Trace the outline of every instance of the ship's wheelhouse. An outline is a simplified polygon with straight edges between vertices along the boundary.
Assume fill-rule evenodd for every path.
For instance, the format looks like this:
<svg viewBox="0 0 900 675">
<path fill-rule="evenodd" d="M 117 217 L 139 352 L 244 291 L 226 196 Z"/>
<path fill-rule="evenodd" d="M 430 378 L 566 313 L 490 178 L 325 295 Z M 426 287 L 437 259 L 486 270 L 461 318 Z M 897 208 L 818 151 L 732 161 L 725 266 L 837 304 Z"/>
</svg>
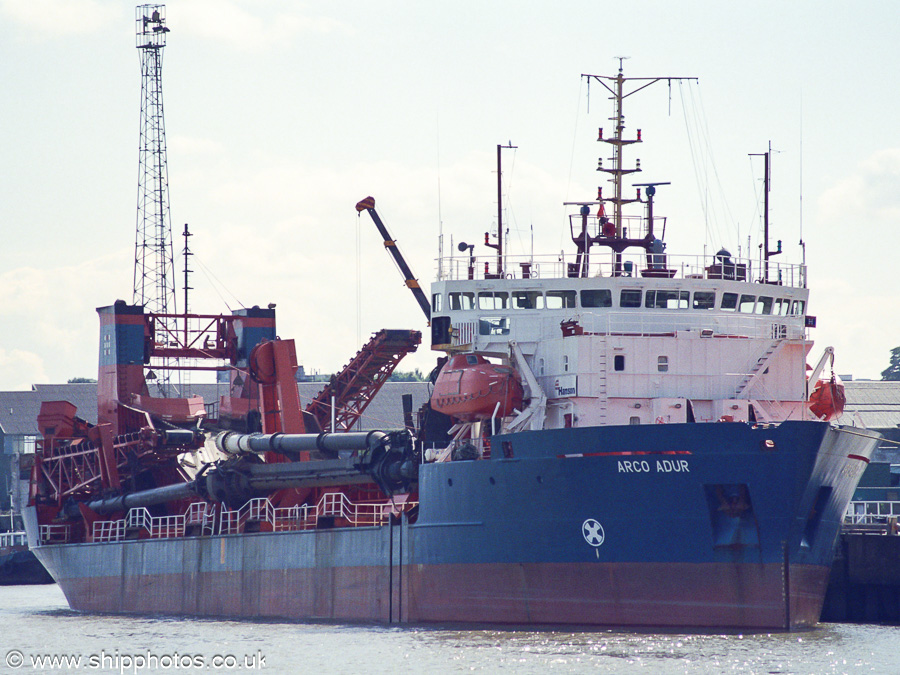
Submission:
<svg viewBox="0 0 900 675">
<path fill-rule="evenodd" d="M 669 277 L 637 276 L 518 278 L 444 279 L 432 285 L 432 348 L 451 352 L 470 351 L 507 361 L 512 341 L 517 344 L 547 399 L 544 428 L 594 425 L 727 420 L 768 421 L 803 417 L 806 398 L 806 357 L 811 344 L 807 338 L 807 288 L 724 277 L 713 264 L 705 266 L 704 273 Z M 796 278 L 803 278 L 802 270 L 790 270 Z"/>
</svg>

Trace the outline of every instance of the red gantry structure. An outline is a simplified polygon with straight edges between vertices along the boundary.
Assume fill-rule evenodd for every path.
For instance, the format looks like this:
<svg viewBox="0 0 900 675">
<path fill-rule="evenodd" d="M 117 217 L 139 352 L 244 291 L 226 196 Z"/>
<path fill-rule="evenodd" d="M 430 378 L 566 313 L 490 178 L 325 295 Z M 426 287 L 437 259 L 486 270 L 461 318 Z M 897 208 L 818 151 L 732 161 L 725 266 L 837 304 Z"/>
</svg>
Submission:
<svg viewBox="0 0 900 675">
<path fill-rule="evenodd" d="M 185 229 L 185 310 L 176 312 L 161 75 L 162 57 L 168 31 L 164 5 L 140 5 L 136 12 L 136 35 L 142 63 L 141 141 L 133 304 L 121 300 L 97 310 L 100 320 L 97 425 L 79 419 L 75 406 L 66 402 L 43 403 L 38 422 L 42 435 L 33 471 L 31 502 L 46 541 L 90 541 L 107 536 L 104 514 L 118 514 L 133 506 L 176 513 L 214 494 L 231 504 L 237 495 L 253 494 L 247 480 L 265 490 L 274 483 L 284 490 L 277 499 L 299 506 L 322 497 L 317 491 L 290 492 L 292 487 L 318 485 L 317 467 L 247 479 L 253 461 L 234 457 L 242 453 L 224 442 L 215 450 L 209 436 L 220 432 L 261 434 L 265 437 L 319 437 L 304 432 L 326 429 L 349 431 L 405 354 L 415 350 L 421 339 L 419 331 L 381 330 L 303 411 L 295 378 L 298 366 L 294 341 L 276 338 L 274 305 L 238 309 L 229 314 L 188 313 L 187 225 Z M 335 456 L 339 448 L 384 450 L 391 442 L 364 442 L 349 436 L 306 446 L 270 444 L 254 458 L 273 464 Z M 322 469 L 329 475 L 323 484 L 334 485 L 335 476 L 347 474 L 347 490 L 359 493 L 358 483 L 377 483 L 366 492 L 369 498 L 388 500 L 388 493 L 409 480 L 379 476 L 377 480 L 365 472 L 385 458 L 383 452 L 364 461 Z M 190 394 L 190 385 L 176 384 L 182 374 L 199 371 L 227 373 L 226 392 L 213 402 Z M 395 444 L 412 447 L 399 438 Z"/>
</svg>

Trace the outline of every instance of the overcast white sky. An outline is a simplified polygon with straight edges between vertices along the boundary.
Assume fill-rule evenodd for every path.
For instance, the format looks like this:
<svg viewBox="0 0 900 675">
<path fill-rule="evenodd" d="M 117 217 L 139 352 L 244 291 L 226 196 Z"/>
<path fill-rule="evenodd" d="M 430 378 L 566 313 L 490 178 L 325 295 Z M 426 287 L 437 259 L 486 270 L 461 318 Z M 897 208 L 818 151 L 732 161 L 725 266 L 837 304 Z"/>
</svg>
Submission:
<svg viewBox="0 0 900 675">
<path fill-rule="evenodd" d="M 166 5 L 169 36 L 163 71 L 172 221 L 176 234 L 189 222 L 196 259 L 192 310 L 213 314 L 242 305 L 278 303 L 280 336 L 296 338 L 301 364 L 328 373 L 344 365 L 370 333 L 384 327 L 425 329 L 424 319 L 388 257 L 368 216 L 358 219 L 353 205 L 369 194 L 425 288 L 434 276 L 439 220 L 448 239 L 479 241 L 496 220 L 495 146 L 511 140 L 519 148 L 504 159 L 513 252 L 527 252 L 533 225 L 536 249 L 554 253 L 566 246 L 562 202 L 596 196 L 597 127 L 608 125 L 609 103 L 595 85 L 589 106 L 580 73 L 615 74 L 618 56 L 628 56 L 626 76 L 697 76 L 700 85 L 657 86 L 629 100 L 625 123 L 643 129 L 641 181 L 672 181 L 657 197 L 657 211 L 668 216 L 669 253 L 703 253 L 703 246 L 757 246 L 760 166 L 747 156 L 773 148 L 772 237 L 783 239 L 786 259 L 800 260 L 801 219 L 810 272 L 816 358 L 827 344 L 836 347 L 838 372 L 876 379 L 900 339 L 897 292 L 900 154 L 898 89 L 900 4 L 893 2 L 778 1 L 486 2 L 231 0 L 173 0 Z M 136 202 L 140 89 L 140 57 L 134 45 L 134 4 L 113 0 L 0 0 L 0 390 L 96 375 L 98 320 L 94 308 L 131 297 Z M 703 117 L 711 158 L 694 160 L 683 111 Z M 400 368 L 432 367 L 426 332 L 424 346 Z"/>
</svg>

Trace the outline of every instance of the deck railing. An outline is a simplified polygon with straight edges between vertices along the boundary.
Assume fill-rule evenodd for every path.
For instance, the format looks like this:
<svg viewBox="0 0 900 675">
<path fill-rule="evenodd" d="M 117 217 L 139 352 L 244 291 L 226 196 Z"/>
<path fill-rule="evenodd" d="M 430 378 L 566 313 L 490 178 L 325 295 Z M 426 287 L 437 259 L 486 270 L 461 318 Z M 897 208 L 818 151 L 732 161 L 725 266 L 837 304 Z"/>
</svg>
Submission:
<svg viewBox="0 0 900 675">
<path fill-rule="evenodd" d="M 71 536 L 71 526 L 63 524 L 49 524 L 45 525 L 40 525 L 39 530 L 40 539 L 41 543 L 48 544 L 68 543 Z"/>
<path fill-rule="evenodd" d="M 25 532 L 8 532 L 0 534 L 0 550 L 17 546 L 23 546 L 27 544 L 27 536 Z"/>
<path fill-rule="evenodd" d="M 190 504 L 185 515 L 186 519 L 185 525 L 189 528 L 195 528 L 199 526 L 202 535 L 210 535 L 214 533 L 215 529 L 215 506 L 206 502 L 195 502 Z"/>
<path fill-rule="evenodd" d="M 580 267 L 575 251 L 552 255 L 508 255 L 504 257 L 503 277 L 514 279 L 557 279 L 578 277 L 645 276 L 667 276 L 663 269 L 675 274 L 673 278 L 724 279 L 751 282 L 761 281 L 764 274 L 764 264 L 759 261 L 746 258 L 731 258 L 725 261 L 712 254 L 696 255 L 647 254 L 637 249 L 626 250 L 622 255 L 620 267 L 617 271 L 609 251 L 593 248 L 586 268 L 582 262 Z M 496 255 L 488 254 L 470 259 L 467 255 L 443 257 L 437 260 L 437 280 L 455 280 L 497 278 Z M 770 283 L 793 287 L 807 287 L 807 265 L 777 262 L 770 260 L 768 264 L 768 279 Z"/>
<path fill-rule="evenodd" d="M 662 310 L 657 313 L 637 311 L 594 312 L 584 310 L 573 313 L 572 318 L 586 333 L 607 334 L 656 335 L 681 331 L 693 331 L 705 335 L 736 336 L 774 340 L 781 339 L 799 339 L 805 335 L 805 328 L 802 324 L 802 317 L 765 315 L 719 314 L 712 316 L 702 313 L 674 310 Z"/>
<path fill-rule="evenodd" d="M 92 537 L 94 542 L 103 542 L 118 541 L 124 538 L 126 529 L 126 520 L 116 520 L 114 521 L 97 521 L 93 523 L 92 530 Z"/>
<path fill-rule="evenodd" d="M 898 526 L 900 522 L 900 501 L 860 500 L 862 501 L 851 501 L 843 521 L 845 531 L 858 531 L 875 532 L 881 534 L 896 534 L 900 533 Z"/>
<path fill-rule="evenodd" d="M 273 512 L 273 518 L 271 522 L 273 531 L 293 531 L 305 529 L 314 529 L 316 524 L 317 510 L 315 506 L 303 504 L 290 507 L 283 507 L 275 508 Z"/>
<path fill-rule="evenodd" d="M 320 502 L 323 516 L 343 519 L 355 527 L 380 525 L 386 522 L 391 503 L 353 503 L 342 493 L 326 493 Z"/>
<path fill-rule="evenodd" d="M 232 510 L 203 502 L 191 503 L 183 515 L 152 516 L 145 507 L 130 509 L 124 519 L 94 522 L 91 529 L 91 541 L 99 543 L 121 541 L 130 538 L 179 538 L 189 534 L 212 535 L 240 534 L 248 530 L 248 525 L 255 524 L 257 530 L 279 532 L 317 529 L 323 525 L 322 519 L 328 519 L 327 527 L 353 527 L 376 526 L 386 523 L 391 513 L 410 509 L 418 503 L 408 501 L 396 504 L 390 501 L 353 503 L 343 492 L 324 493 L 316 505 L 305 504 L 288 507 L 275 507 L 268 498 L 254 498 L 238 509 Z M 71 527 L 67 525 L 41 525 L 40 530 L 41 544 L 54 544 L 69 543 L 71 539 Z"/>
</svg>

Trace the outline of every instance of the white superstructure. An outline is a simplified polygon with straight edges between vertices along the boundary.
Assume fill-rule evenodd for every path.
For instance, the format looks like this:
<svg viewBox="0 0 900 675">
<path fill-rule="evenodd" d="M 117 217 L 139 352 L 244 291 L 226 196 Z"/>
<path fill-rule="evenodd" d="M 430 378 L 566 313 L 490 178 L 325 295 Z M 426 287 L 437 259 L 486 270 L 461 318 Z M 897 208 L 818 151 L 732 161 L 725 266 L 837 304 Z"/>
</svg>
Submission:
<svg viewBox="0 0 900 675">
<path fill-rule="evenodd" d="M 528 422 L 531 429 L 654 423 L 740 421 L 765 423 L 808 418 L 807 356 L 812 345 L 806 331 L 816 320 L 807 314 L 806 265 L 776 263 L 772 258 L 782 251 L 769 251 L 767 240 L 760 260 L 734 259 L 726 249 L 707 256 L 670 256 L 653 232 L 663 230 L 664 220 L 653 213 L 656 184 L 637 184 L 636 198 L 622 198 L 623 177 L 640 169 L 622 169 L 622 148 L 641 139 L 624 140 L 621 108 L 625 79 L 620 71 L 616 78 L 597 78 L 610 81 L 618 119 L 613 136 L 598 139 L 614 146 L 613 169 L 597 168 L 611 175 L 615 196 L 604 198 L 600 188 L 596 201 L 571 204 L 570 228 L 576 251 L 543 258 L 502 256 L 502 246 L 486 244 L 498 250 L 497 258 L 476 258 L 468 245 L 460 244 L 463 255 L 439 259 L 437 280 L 432 286 L 432 348 L 449 352 L 469 351 L 509 361 L 542 391 L 527 393 L 542 400 L 540 420 Z M 622 206 L 637 202 L 643 206 L 643 216 L 625 216 Z"/>
<path fill-rule="evenodd" d="M 804 287 L 709 278 L 597 277 L 571 278 L 550 275 L 546 278 L 446 279 L 432 285 L 434 343 L 449 320 L 450 342 L 444 348 L 506 358 L 511 340 L 517 343 L 548 400 L 545 428 L 610 424 L 638 424 L 687 421 L 691 409 L 696 422 L 724 419 L 770 421 L 802 418 L 806 410 L 806 357 L 811 346 L 805 327 L 808 290 Z"/>
</svg>

